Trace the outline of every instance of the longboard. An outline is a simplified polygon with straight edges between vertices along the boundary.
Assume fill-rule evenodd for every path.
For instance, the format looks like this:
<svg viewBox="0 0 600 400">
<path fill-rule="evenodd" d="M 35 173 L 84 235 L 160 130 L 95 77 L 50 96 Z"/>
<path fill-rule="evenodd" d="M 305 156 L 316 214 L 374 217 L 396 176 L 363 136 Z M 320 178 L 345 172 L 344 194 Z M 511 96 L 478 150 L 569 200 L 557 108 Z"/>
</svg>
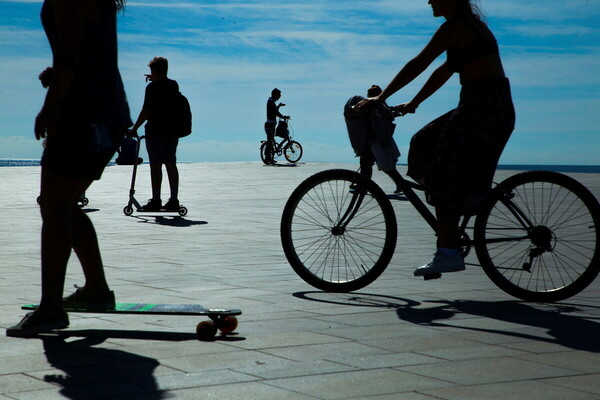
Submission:
<svg viewBox="0 0 600 400">
<path fill-rule="evenodd" d="M 197 304 L 165 304 L 143 303 L 117 303 L 114 309 L 101 309 L 73 308 L 65 307 L 65 311 L 69 312 L 84 313 L 113 314 L 143 314 L 191 316 L 208 316 L 210 320 L 199 322 L 196 328 L 196 332 L 200 340 L 209 340 L 214 338 L 218 330 L 225 335 L 232 333 L 237 327 L 238 323 L 236 316 L 242 314 L 242 311 L 238 309 L 210 309 Z M 39 306 L 36 304 L 30 304 L 20 307 L 24 310 L 35 310 Z"/>
</svg>

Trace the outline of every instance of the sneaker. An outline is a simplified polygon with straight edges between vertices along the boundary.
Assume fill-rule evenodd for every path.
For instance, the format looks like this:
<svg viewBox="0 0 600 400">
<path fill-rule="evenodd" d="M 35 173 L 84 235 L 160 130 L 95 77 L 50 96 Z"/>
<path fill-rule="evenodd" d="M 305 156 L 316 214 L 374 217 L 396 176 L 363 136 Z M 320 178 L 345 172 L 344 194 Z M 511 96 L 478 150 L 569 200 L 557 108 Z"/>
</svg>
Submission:
<svg viewBox="0 0 600 400">
<path fill-rule="evenodd" d="M 162 206 L 162 201 L 159 199 L 150 199 L 147 204 L 141 207 L 139 211 L 157 211 L 161 210 Z"/>
<path fill-rule="evenodd" d="M 179 211 L 180 207 L 180 204 L 178 199 L 170 199 L 166 204 L 165 202 L 164 209 L 167 211 Z"/>
<path fill-rule="evenodd" d="M 425 265 L 416 269 L 414 272 L 414 276 L 421 276 L 439 273 L 456 272 L 465 270 L 465 265 L 463 255 L 449 256 L 445 255 L 440 252 L 436 252 L 432 260 Z"/>
<path fill-rule="evenodd" d="M 51 318 L 40 316 L 39 312 L 35 311 L 29 313 L 17 324 L 8 328 L 6 331 L 6 335 L 10 337 L 33 337 L 41 333 L 47 333 L 54 330 L 67 328 L 69 325 L 69 321 L 67 313 L 65 312 Z"/>
<path fill-rule="evenodd" d="M 83 288 L 77 288 L 76 291 L 62 300 L 63 307 L 67 309 L 103 310 L 109 310 L 114 309 L 116 304 L 114 292 L 110 291 L 102 295 L 91 295 L 85 292 Z"/>
</svg>

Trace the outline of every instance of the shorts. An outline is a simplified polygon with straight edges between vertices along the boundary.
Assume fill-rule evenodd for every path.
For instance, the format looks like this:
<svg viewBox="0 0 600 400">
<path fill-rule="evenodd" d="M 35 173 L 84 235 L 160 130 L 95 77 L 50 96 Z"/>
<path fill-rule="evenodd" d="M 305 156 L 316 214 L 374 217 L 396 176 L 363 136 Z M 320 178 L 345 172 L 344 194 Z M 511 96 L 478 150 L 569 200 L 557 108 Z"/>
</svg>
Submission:
<svg viewBox="0 0 600 400">
<path fill-rule="evenodd" d="M 265 122 L 264 127 L 265 132 L 269 141 L 273 141 L 275 137 L 276 127 L 276 122 Z"/>
<path fill-rule="evenodd" d="M 92 124 L 80 122 L 65 124 L 58 127 L 56 135 L 48 137 L 45 142 L 45 148 L 41 160 L 42 167 L 59 176 L 80 179 L 99 180 L 106 166 L 114 155 L 121 141 L 125 135 L 127 126 L 121 125 Z"/>
<path fill-rule="evenodd" d="M 176 154 L 179 138 L 166 136 L 152 135 L 146 134 L 146 147 L 148 154 L 150 164 L 175 164 L 177 161 Z"/>
</svg>

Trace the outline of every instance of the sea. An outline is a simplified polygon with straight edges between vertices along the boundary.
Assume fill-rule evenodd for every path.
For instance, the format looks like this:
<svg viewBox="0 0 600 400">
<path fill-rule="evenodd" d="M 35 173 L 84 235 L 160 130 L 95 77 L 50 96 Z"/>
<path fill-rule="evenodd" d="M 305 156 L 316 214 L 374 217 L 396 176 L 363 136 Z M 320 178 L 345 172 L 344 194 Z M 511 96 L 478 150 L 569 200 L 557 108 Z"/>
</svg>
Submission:
<svg viewBox="0 0 600 400">
<path fill-rule="evenodd" d="M 569 173 L 600 173 L 600 165 L 536 165 L 518 164 L 516 165 L 499 165 L 497 169 L 504 170 L 529 171 L 532 170 L 546 170 Z M 10 167 L 33 166 L 39 166 L 41 160 L 29 159 L 0 159 L 0 167 Z M 109 165 L 114 164 L 112 161 Z"/>
</svg>

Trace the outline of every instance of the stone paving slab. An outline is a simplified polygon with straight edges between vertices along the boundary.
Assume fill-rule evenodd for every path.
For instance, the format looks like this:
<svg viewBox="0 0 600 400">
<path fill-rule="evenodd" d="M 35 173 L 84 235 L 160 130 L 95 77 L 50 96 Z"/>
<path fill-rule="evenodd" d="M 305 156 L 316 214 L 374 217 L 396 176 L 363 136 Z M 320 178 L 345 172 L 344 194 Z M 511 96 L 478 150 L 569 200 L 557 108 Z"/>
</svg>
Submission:
<svg viewBox="0 0 600 400">
<path fill-rule="evenodd" d="M 430 258 L 436 242 L 431 230 L 405 201 L 393 201 L 399 225 L 398 245 L 390 266 L 375 283 L 353 294 L 321 293 L 302 281 L 287 264 L 279 239 L 279 223 L 284 204 L 296 185 L 312 174 L 328 168 L 356 168 L 355 164 L 305 163 L 287 167 L 267 167 L 257 162 L 180 164 L 182 204 L 190 210 L 187 216 L 123 213 L 129 190 L 132 167 L 113 166 L 88 190 L 89 205 L 85 207 L 98 232 L 108 279 L 120 302 L 200 303 L 212 307 L 242 308 L 237 334 L 210 342 L 198 342 L 194 332 L 198 318 L 72 313 L 70 329 L 34 339 L 16 339 L 0 335 L 0 399 L 199 399 L 217 397 L 232 399 L 368 399 L 372 400 L 493 399 L 600 399 L 600 279 L 574 298 L 555 304 L 523 303 L 500 291 L 477 266 L 427 283 L 412 276 L 412 270 Z M 3 194 L 0 198 L 0 327 L 7 328 L 24 315 L 20 305 L 39 301 L 39 266 L 40 220 L 36 199 L 39 189 L 39 167 L 8 167 L 0 169 Z M 141 203 L 150 196 L 149 166 L 141 165 L 135 195 Z M 77 258 L 71 257 L 65 288 L 84 283 Z M 571 174 L 600 197 L 599 174 Z M 373 177 L 389 194 L 394 184 L 381 172 Z M 497 182 L 516 172 L 497 171 Z"/>
</svg>

